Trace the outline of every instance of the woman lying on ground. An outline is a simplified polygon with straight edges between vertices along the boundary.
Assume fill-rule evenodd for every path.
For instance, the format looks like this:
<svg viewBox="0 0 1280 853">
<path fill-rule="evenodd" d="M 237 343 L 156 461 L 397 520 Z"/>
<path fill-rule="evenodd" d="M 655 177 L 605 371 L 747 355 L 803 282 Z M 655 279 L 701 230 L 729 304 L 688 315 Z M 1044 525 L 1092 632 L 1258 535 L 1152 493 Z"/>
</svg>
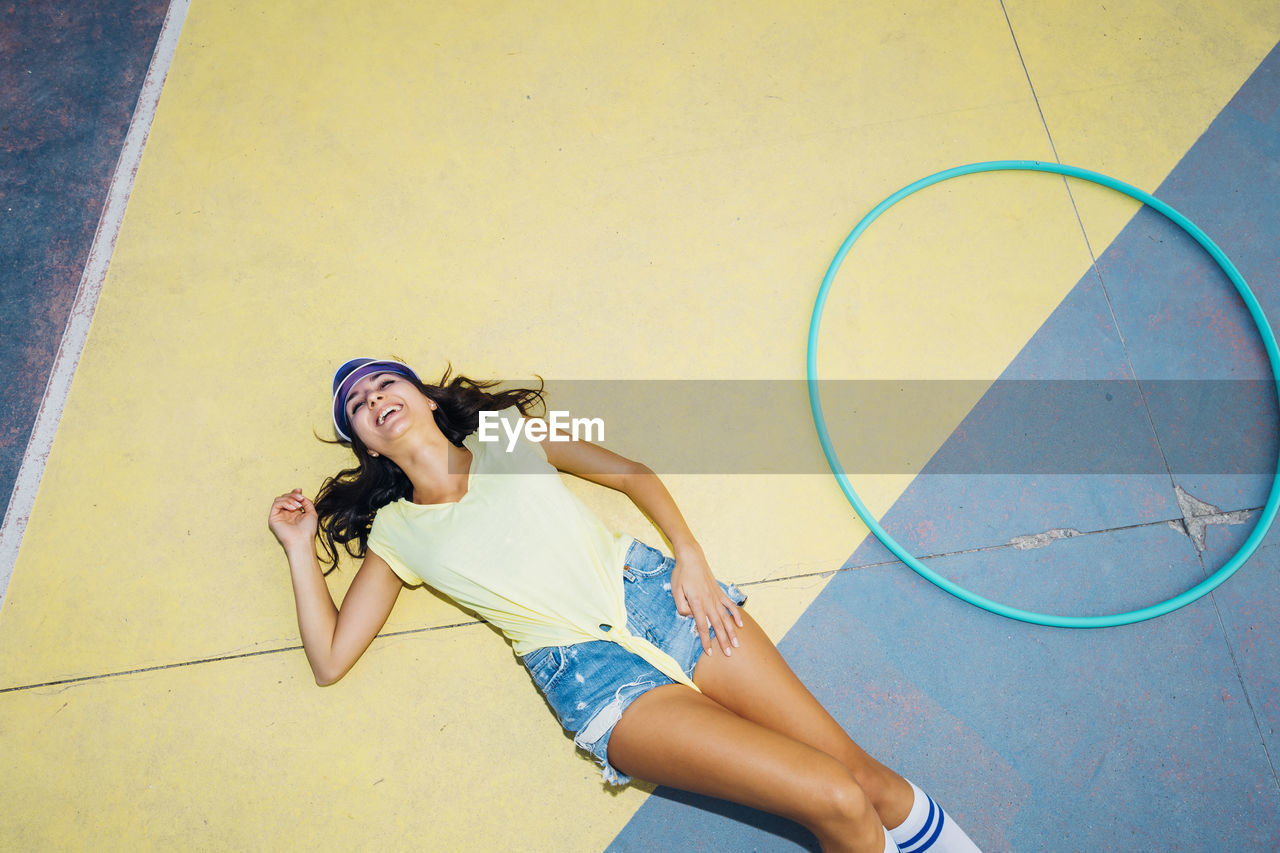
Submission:
<svg viewBox="0 0 1280 853">
<path fill-rule="evenodd" d="M 509 432 L 542 398 L 539 390 L 492 391 L 494 385 L 446 375 L 437 385 L 423 384 L 409 367 L 397 361 L 355 359 L 339 367 L 332 384 L 335 431 L 354 451 L 357 465 L 326 481 L 314 504 L 298 489 L 273 500 L 268 523 L 289 559 L 303 648 L 320 685 L 341 679 L 380 631 L 404 585 L 428 584 L 503 631 L 565 728 L 600 763 L 606 782 L 624 785 L 631 777 L 725 799 L 794 819 L 813 831 L 825 851 L 977 851 L 961 829 L 924 793 L 862 750 L 796 678 L 762 629 L 740 608 L 745 599 L 734 586 L 719 583 L 671 496 L 651 469 L 585 441 L 480 441 L 480 412 L 495 412 Z M 559 470 L 623 492 L 656 524 L 670 544 L 674 559 L 627 536 L 613 534 L 564 486 Z M 320 531 L 327 562 L 335 563 L 339 544 L 363 560 L 339 611 L 329 594 L 315 546 Z"/>
</svg>

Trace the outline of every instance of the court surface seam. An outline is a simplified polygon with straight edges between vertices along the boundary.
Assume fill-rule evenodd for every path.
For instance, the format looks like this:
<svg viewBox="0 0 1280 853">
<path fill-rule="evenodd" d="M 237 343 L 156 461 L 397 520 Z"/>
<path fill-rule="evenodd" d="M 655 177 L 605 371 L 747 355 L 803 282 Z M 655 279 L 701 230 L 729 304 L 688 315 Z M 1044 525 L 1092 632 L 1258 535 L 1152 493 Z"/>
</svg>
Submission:
<svg viewBox="0 0 1280 853">
<path fill-rule="evenodd" d="M 226 653 L 184 661 L 178 661 L 139 668 L 63 678 L 29 684 L 0 687 L 0 695 L 38 689 L 69 686 L 82 683 L 205 664 L 236 660 L 267 655 L 302 651 L 303 645 L 296 643 L 291 645 L 245 652 Z M 744 589 L 798 581 L 825 581 L 839 574 L 901 564 L 895 558 L 845 566 L 832 570 L 822 570 L 736 583 L 738 587 Z M 483 620 L 471 620 L 435 626 L 426 626 L 379 633 L 375 636 L 375 640 L 478 626 L 488 624 Z M 1095 530 L 1081 531 L 1070 538 L 1079 538 L 1182 523 L 1184 518 L 1171 518 Z M 923 555 L 923 560 L 935 560 L 976 553 L 999 551 L 1019 547 L 1012 542 L 1001 543 Z M 1252 513 L 1261 511 L 1261 506 L 1230 511 Z M 1243 676 L 1237 664 L 1236 672 L 1243 688 Z M 1255 713 L 1254 718 L 1261 734 L 1261 722 Z M 1246 699 L 1252 712 L 1253 706 L 1246 692 Z M 1215 613 L 1222 622 L 1215 600 Z M 1203 569 L 1203 556 L 1198 554 L 1201 564 Z M 1263 546 L 1262 551 L 1274 546 Z M 1233 649 L 1232 658 L 1234 664 L 1235 658 Z"/>
</svg>

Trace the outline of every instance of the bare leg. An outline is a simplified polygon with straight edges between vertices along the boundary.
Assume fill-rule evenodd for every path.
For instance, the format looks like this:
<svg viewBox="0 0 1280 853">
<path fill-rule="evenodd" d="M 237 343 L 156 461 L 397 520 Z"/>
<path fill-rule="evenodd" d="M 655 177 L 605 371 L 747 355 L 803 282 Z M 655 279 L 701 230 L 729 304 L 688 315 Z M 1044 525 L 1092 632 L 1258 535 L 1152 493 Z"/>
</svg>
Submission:
<svg viewBox="0 0 1280 853">
<path fill-rule="evenodd" d="M 628 707 L 610 736 L 609 760 L 620 772 L 654 783 L 726 799 L 787 817 L 807 826 L 817 837 L 825 851 L 884 851 L 884 832 L 880 818 L 848 769 L 826 753 L 738 716 L 709 698 L 681 685 L 666 685 L 647 692 Z"/>
<path fill-rule="evenodd" d="M 854 742 L 793 673 L 770 639 L 753 619 L 743 610 L 744 627 L 738 630 L 740 645 L 729 658 L 717 652 L 701 656 L 694 671 L 694 681 L 707 697 L 737 715 L 830 755 L 847 767 L 868 797 L 885 827 L 896 827 L 906 819 L 913 801 L 913 791 L 902 777 L 873 758 Z"/>
</svg>

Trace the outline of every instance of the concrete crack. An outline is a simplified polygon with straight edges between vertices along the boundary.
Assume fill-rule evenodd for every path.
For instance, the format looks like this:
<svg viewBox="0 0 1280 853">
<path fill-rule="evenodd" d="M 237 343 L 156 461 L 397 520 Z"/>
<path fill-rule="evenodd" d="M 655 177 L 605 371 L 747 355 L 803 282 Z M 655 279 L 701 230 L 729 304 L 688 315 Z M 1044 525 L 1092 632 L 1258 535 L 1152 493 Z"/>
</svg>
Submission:
<svg viewBox="0 0 1280 853">
<path fill-rule="evenodd" d="M 1175 484 L 1175 493 L 1183 519 L 1168 522 L 1169 527 L 1189 537 L 1198 553 L 1206 550 L 1206 533 L 1209 525 L 1236 525 L 1245 523 L 1251 515 L 1251 510 L 1239 510 L 1223 513 L 1220 508 L 1194 497 Z"/>
</svg>

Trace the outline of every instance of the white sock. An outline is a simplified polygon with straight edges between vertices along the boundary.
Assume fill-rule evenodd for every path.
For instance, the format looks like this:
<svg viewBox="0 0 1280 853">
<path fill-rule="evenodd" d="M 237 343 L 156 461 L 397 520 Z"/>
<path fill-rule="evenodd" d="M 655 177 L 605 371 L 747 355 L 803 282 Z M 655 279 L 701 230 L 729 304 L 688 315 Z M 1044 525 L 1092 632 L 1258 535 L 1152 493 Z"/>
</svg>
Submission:
<svg viewBox="0 0 1280 853">
<path fill-rule="evenodd" d="M 884 838 L 885 840 L 884 853 L 899 853 L 899 849 L 892 837 L 888 829 L 884 827 Z"/>
<path fill-rule="evenodd" d="M 956 823 L 919 788 L 908 780 L 913 790 L 914 800 L 909 815 L 901 825 L 888 831 L 902 853 L 982 853 Z"/>
</svg>

